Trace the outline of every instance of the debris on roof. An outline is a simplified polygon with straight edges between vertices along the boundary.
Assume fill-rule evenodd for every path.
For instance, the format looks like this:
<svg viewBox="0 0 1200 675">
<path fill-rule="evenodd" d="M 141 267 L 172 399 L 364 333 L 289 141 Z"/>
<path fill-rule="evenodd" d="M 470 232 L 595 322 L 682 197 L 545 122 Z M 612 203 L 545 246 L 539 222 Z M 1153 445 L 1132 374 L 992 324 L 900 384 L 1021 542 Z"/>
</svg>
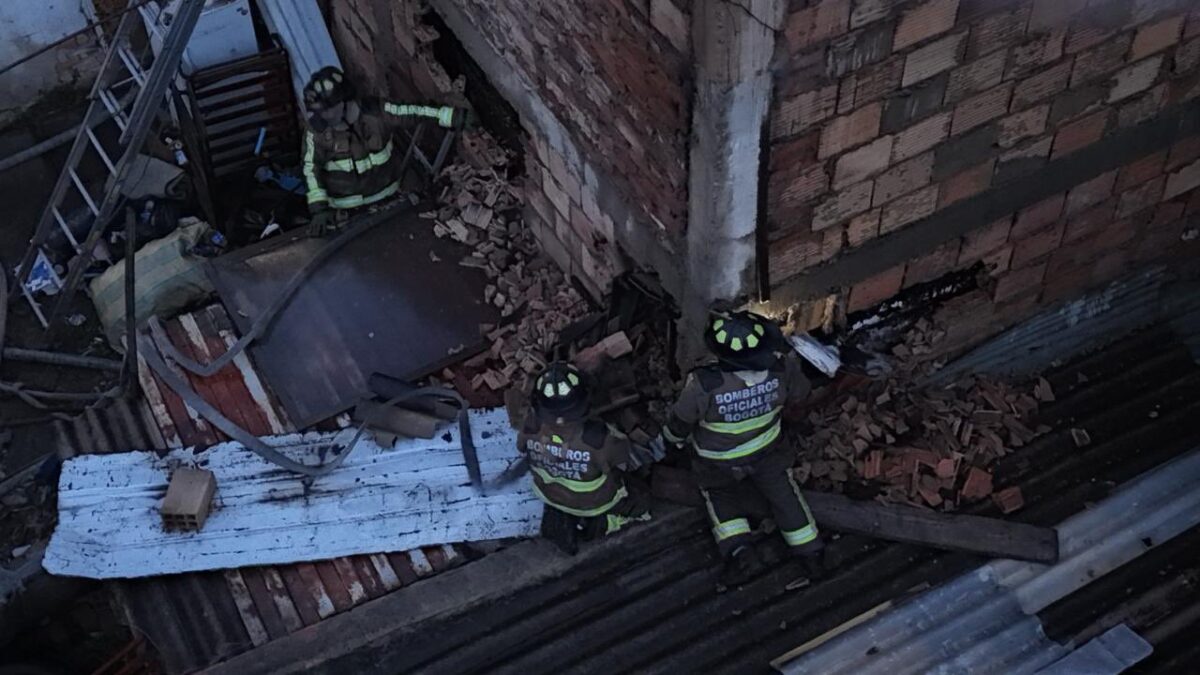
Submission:
<svg viewBox="0 0 1200 675">
<path fill-rule="evenodd" d="M 124 578 L 333 558 L 350 555 L 398 551 L 443 543 L 532 536 L 539 527 L 542 507 L 530 491 L 527 478 L 491 487 L 482 495 L 469 484 L 455 425 L 448 425 L 435 440 L 401 440 L 388 449 L 364 439 L 336 471 L 308 485 L 301 477 L 285 472 L 231 441 L 206 448 L 186 448 L 165 453 L 135 452 L 80 456 L 65 463 L 59 485 L 59 523 L 46 554 L 45 568 L 53 574 L 99 578 Z M 194 466 L 214 472 L 218 486 L 214 507 L 200 533 L 164 533 L 158 511 L 173 466 Z M 503 410 L 472 412 L 471 428 L 485 479 L 500 477 L 517 457 L 515 439 Z M 322 456 L 345 443 L 341 434 L 316 432 L 267 438 L 269 443 L 296 461 L 318 464 Z"/>
</svg>

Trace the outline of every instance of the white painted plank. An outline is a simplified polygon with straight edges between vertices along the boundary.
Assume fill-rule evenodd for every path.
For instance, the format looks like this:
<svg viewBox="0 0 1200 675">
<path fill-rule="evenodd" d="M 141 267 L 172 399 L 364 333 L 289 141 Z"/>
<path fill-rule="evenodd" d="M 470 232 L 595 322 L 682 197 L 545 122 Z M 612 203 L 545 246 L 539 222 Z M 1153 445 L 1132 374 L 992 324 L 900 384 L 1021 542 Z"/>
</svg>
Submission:
<svg viewBox="0 0 1200 675">
<path fill-rule="evenodd" d="M 235 569 L 225 571 L 224 573 L 232 595 L 252 643 L 255 647 L 264 644 L 269 640 L 268 633 L 262 623 L 245 582 L 239 571 Z"/>
<path fill-rule="evenodd" d="M 214 569 L 330 559 L 348 555 L 408 550 L 457 542 L 537 535 L 542 507 L 532 494 L 528 476 L 483 495 L 471 486 L 458 442 L 457 425 L 449 424 L 435 439 L 402 441 L 386 450 L 364 437 L 340 469 L 306 486 L 301 477 L 281 470 L 231 441 L 201 451 L 185 447 L 161 457 L 150 451 L 80 456 L 65 463 L 60 479 L 59 522 L 46 555 L 45 567 L 50 573 L 95 578 L 135 577 Z M 218 485 L 214 508 L 201 533 L 164 533 L 158 511 L 172 466 L 197 466 L 214 471 Z M 472 430 L 485 481 L 501 474 L 517 457 L 515 438 L 503 410 L 472 411 Z M 349 439 L 350 431 L 274 436 L 264 440 L 292 459 L 313 464 Z"/>
<path fill-rule="evenodd" d="M 286 585 L 278 571 L 272 567 L 264 567 L 262 572 L 265 585 L 272 598 L 272 600 L 279 612 L 286 628 L 289 633 L 294 632 L 303 628 L 303 623 L 288 592 Z"/>
<path fill-rule="evenodd" d="M 399 588 L 402 584 L 386 555 L 380 554 L 371 554 L 369 558 L 374 568 L 381 580 L 386 590 L 391 591 Z"/>
</svg>

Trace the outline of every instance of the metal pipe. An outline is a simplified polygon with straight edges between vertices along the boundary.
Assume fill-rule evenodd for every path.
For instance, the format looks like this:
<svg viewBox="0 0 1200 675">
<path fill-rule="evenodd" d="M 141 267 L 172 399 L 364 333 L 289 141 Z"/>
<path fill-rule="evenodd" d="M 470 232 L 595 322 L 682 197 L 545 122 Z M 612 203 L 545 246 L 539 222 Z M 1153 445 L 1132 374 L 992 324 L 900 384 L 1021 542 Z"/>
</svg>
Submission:
<svg viewBox="0 0 1200 675">
<path fill-rule="evenodd" d="M 122 362 L 110 359 L 77 355 L 55 352 L 14 347 L 4 347 L 2 358 L 18 362 L 35 363 L 93 369 L 118 372 L 122 370 Z"/>
</svg>

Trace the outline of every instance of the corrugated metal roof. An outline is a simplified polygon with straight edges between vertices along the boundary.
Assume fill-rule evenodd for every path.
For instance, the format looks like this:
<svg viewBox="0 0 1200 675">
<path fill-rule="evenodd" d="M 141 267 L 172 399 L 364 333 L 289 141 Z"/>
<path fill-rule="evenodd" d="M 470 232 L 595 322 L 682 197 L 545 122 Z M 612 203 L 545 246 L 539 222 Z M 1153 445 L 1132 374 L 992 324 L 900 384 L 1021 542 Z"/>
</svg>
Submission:
<svg viewBox="0 0 1200 675">
<path fill-rule="evenodd" d="M 270 31 L 279 37 L 291 60 L 294 91 L 299 95 L 313 73 L 325 66 L 342 67 L 324 19 L 315 0 L 257 0 L 260 11 Z"/>
<path fill-rule="evenodd" d="M 448 545 L 366 556 L 354 556 L 312 563 L 246 568 L 237 571 L 184 574 L 118 582 L 114 585 L 132 629 L 154 645 L 168 673 L 191 672 L 295 631 L 296 623 L 282 617 L 298 616 L 304 627 L 424 578 L 465 563 L 469 548 Z M 191 385 L 225 414 L 259 436 L 296 431 L 294 427 L 245 354 L 211 378 L 188 377 Z M 143 397 L 129 414 L 149 447 L 158 449 L 219 443 L 225 439 L 158 381 L 144 365 L 139 371 Z M 166 322 L 167 332 L 179 347 L 197 358 L 220 353 L 236 340 L 232 324 L 222 306 L 213 305 Z M 103 413 L 99 422 L 59 426 L 62 441 L 77 455 L 138 446 L 139 434 L 119 431 L 130 428 L 124 412 Z"/>
</svg>

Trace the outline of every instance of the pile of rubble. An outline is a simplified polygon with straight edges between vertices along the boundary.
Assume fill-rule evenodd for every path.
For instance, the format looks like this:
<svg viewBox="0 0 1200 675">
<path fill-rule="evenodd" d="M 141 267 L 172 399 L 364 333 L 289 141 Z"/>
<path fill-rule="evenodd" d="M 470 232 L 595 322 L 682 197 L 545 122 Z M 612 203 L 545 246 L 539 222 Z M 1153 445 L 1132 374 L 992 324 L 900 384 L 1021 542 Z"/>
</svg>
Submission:
<svg viewBox="0 0 1200 675">
<path fill-rule="evenodd" d="M 587 302 L 552 261 L 540 253 L 538 245 L 522 218 L 523 189 L 508 176 L 513 163 L 512 154 L 484 131 L 468 131 L 462 137 L 459 162 L 444 168 L 441 178 L 445 185 L 438 196 L 439 209 L 421 215 L 433 221 L 434 234 L 471 246 L 473 253 L 459 261 L 459 265 L 481 269 L 489 278 L 484 300 L 497 308 L 502 318 L 497 325 L 483 324 L 479 329 L 492 346 L 462 364 L 472 373 L 471 388 L 501 392 L 523 376 L 537 372 L 545 365 L 543 356 L 556 341 L 560 331 L 588 312 Z M 443 372 L 444 379 L 454 380 L 455 371 Z"/>
<path fill-rule="evenodd" d="M 994 493 L 991 469 L 996 460 L 1025 445 L 1049 428 L 1030 426 L 1041 401 L 1054 400 L 1049 383 L 1040 379 L 1033 396 L 985 377 L 969 377 L 948 386 L 919 386 L 920 377 L 939 366 L 927 358 L 944 333 L 923 320 L 893 350 L 896 367 L 886 378 L 874 380 L 848 394 L 829 400 L 808 414 L 808 429 L 793 432 L 795 446 L 801 451 L 801 461 L 794 470 L 797 480 L 822 491 L 845 492 L 851 484 L 877 489 L 877 500 L 951 511 L 964 504 L 992 497 L 1005 513 L 1021 507 L 1020 489 L 1012 488 Z"/>
</svg>

